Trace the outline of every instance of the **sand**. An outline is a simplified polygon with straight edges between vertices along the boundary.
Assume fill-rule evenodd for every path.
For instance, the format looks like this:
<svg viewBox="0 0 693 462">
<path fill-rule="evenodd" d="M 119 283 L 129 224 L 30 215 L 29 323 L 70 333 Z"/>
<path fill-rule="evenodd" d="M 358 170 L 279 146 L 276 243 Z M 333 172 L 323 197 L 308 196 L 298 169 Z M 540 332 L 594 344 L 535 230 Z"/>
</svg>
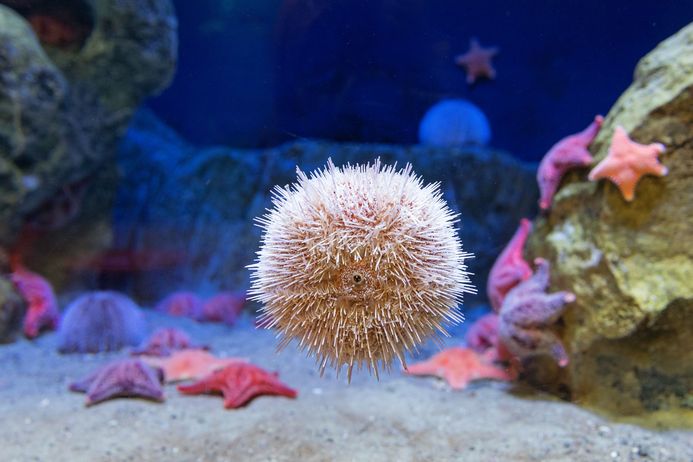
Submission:
<svg viewBox="0 0 693 462">
<path fill-rule="evenodd" d="M 656 432 L 630 425 L 613 423 L 571 404 L 530 393 L 518 393 L 516 387 L 493 381 L 477 382 L 464 391 L 451 391 L 437 379 L 408 377 L 396 371 L 377 382 L 365 374 L 357 374 L 351 385 L 329 373 L 320 379 L 311 360 L 293 348 L 276 354 L 274 333 L 255 329 L 250 318 L 244 318 L 236 328 L 204 324 L 147 312 L 150 326 L 169 325 L 184 328 L 195 340 L 209 344 L 217 355 L 248 357 L 256 365 L 279 372 L 282 380 L 300 391 L 297 399 L 264 396 L 237 410 L 224 410 L 220 396 L 181 396 L 173 386 L 166 386 L 166 402 L 162 404 L 133 399 L 115 399 L 86 409 L 83 395 L 67 391 L 67 385 L 104 363 L 127 354 L 61 355 L 56 352 L 56 334 L 47 334 L 32 342 L 24 340 L 0 348 L 0 462 L 48 461 L 52 462 L 161 461 L 484 461 L 693 461 L 693 432 L 679 431 Z"/>
</svg>

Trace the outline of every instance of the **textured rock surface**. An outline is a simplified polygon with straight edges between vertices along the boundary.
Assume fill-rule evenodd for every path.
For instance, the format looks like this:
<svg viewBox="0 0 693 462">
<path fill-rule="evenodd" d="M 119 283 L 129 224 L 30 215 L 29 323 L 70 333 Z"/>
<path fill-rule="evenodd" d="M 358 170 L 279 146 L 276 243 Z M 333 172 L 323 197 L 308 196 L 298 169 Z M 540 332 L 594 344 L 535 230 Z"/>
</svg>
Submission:
<svg viewBox="0 0 693 462">
<path fill-rule="evenodd" d="M 16 292 L 12 283 L 0 275 L 0 344 L 13 341 L 21 328 L 21 323 L 25 310 L 25 305 L 21 298 Z"/>
<path fill-rule="evenodd" d="M 306 172 L 322 167 L 330 156 L 336 164 L 370 162 L 379 156 L 384 163 L 413 164 L 414 171 L 428 182 L 443 181 L 442 188 L 452 208 L 461 213 L 461 236 L 464 247 L 477 256 L 469 262 L 470 269 L 478 276 L 472 278 L 483 295 L 486 275 L 496 255 L 514 231 L 520 218 L 533 215 L 537 196 L 533 167 L 518 162 L 498 151 L 482 149 L 449 149 L 415 146 L 349 144 L 309 141 L 289 143 L 270 150 L 246 151 L 224 148 L 194 149 L 149 113 L 143 112 L 138 115 L 122 147 L 120 158 L 125 181 L 120 186 L 116 216 L 116 245 L 153 258 L 141 266 L 148 268 L 133 280 L 138 295 L 146 299 L 154 300 L 173 288 L 197 288 L 203 291 L 245 288 L 249 272 L 244 267 L 252 262 L 259 243 L 259 230 L 251 221 L 269 206 L 269 191 L 276 185 L 285 185 L 296 181 L 296 165 Z M 167 269 L 164 261 L 182 250 L 186 252 L 180 265 Z M 465 297 L 466 304 L 483 303 L 484 295 Z"/>
<path fill-rule="evenodd" d="M 636 69 L 634 82 L 613 107 L 591 149 L 597 162 L 606 155 L 615 125 L 622 125 L 633 139 L 641 143 L 662 142 L 668 147 L 660 159 L 670 172 L 665 178 L 644 177 L 637 186 L 635 201 L 627 203 L 613 184 L 605 181 L 593 183 L 587 181 L 585 171 L 572 174 L 557 196 L 554 208 L 549 216 L 539 220 L 528 244 L 528 257 L 543 256 L 552 259 L 554 288 L 575 292 L 577 299 L 564 318 L 563 336 L 571 357 L 571 364 L 564 373 L 534 378 L 540 382 L 562 383 L 574 398 L 587 405 L 621 415 L 652 413 L 653 421 L 668 419 L 693 425 L 693 262 L 693 72 L 693 23 L 661 44 L 640 61 Z"/>
<path fill-rule="evenodd" d="M 87 253 L 110 244 L 109 208 L 114 196 L 116 182 L 115 155 L 117 144 L 128 124 L 132 114 L 143 98 L 165 87 L 171 79 L 176 61 L 176 21 L 171 2 L 167 0 L 142 2 L 133 0 L 93 0 L 68 4 L 76 8 L 91 8 L 94 21 L 91 33 L 80 46 L 60 47 L 40 42 L 25 20 L 17 13 L 0 4 L 0 245 L 9 248 L 15 243 L 23 224 L 36 218 L 36 214 L 60 208 L 55 201 L 76 183 L 87 181 L 86 190 L 76 204 L 76 213 L 57 225 L 50 223 L 39 230 L 39 238 L 24 250 L 27 265 L 36 268 L 53 279 L 65 274 L 66 265 L 75 258 L 74 249 Z M 79 220 L 79 211 L 99 211 L 85 220 Z M 52 268 L 44 268 L 45 256 L 50 255 Z M 28 7 L 23 3 L 16 8 L 25 15 Z"/>
</svg>

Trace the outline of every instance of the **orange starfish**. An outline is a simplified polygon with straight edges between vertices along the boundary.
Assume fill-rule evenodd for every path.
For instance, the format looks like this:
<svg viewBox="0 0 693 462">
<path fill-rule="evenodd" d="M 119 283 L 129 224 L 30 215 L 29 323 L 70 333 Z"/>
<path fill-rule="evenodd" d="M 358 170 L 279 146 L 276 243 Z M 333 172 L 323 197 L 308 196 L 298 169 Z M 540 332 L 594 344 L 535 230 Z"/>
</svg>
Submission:
<svg viewBox="0 0 693 462">
<path fill-rule="evenodd" d="M 641 177 L 648 174 L 659 176 L 663 176 L 668 173 L 668 169 L 658 162 L 658 155 L 664 152 L 666 148 L 662 143 L 654 143 L 645 145 L 632 141 L 623 127 L 617 126 L 615 130 L 607 156 L 592 169 L 588 176 L 591 181 L 606 178 L 613 182 L 618 187 L 626 201 L 632 201 L 634 197 L 634 190 Z"/>
<path fill-rule="evenodd" d="M 411 365 L 405 372 L 412 375 L 430 375 L 442 378 L 454 389 L 464 389 L 470 381 L 488 378 L 502 380 L 511 380 L 510 375 L 504 370 L 491 364 L 490 356 L 482 355 L 468 348 L 454 347 L 442 351 L 426 361 Z"/>
<path fill-rule="evenodd" d="M 455 63 L 459 66 L 464 67 L 467 73 L 467 83 L 472 84 L 479 78 L 483 78 L 494 79 L 497 74 L 491 63 L 491 58 L 497 54 L 499 50 L 497 47 L 484 48 L 480 46 L 479 41 L 475 38 L 470 39 L 470 49 L 466 53 L 455 57 Z"/>
<path fill-rule="evenodd" d="M 242 362 L 246 360 L 239 358 L 218 358 L 204 350 L 198 349 L 187 349 L 174 352 L 171 356 L 167 357 L 142 356 L 141 359 L 151 366 L 157 367 L 163 370 L 165 381 L 167 383 L 193 379 L 197 379 L 231 364 Z"/>
<path fill-rule="evenodd" d="M 259 395 L 272 395 L 293 398 L 297 397 L 297 391 L 289 387 L 280 381 L 277 373 L 271 373 L 251 364 L 239 362 L 212 373 L 199 381 L 189 385 L 179 385 L 178 390 L 184 394 L 222 393 L 224 397 L 224 407 L 228 409 L 240 407 Z"/>
</svg>

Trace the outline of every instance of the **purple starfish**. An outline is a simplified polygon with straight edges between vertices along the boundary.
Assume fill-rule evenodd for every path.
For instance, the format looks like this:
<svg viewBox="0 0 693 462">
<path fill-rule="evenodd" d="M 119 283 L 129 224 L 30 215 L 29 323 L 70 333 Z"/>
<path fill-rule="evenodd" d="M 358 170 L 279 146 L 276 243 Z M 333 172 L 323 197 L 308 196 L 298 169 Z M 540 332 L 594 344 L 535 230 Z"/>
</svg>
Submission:
<svg viewBox="0 0 693 462">
<path fill-rule="evenodd" d="M 161 385 L 163 378 L 163 374 L 160 369 L 155 369 L 138 359 L 126 359 L 109 363 L 85 378 L 70 385 L 69 390 L 77 392 L 86 392 L 87 396 L 86 405 L 90 406 L 115 397 L 139 397 L 161 402 L 164 401 L 163 389 Z"/>
<path fill-rule="evenodd" d="M 174 351 L 186 349 L 208 349 L 208 347 L 194 344 L 188 334 L 179 329 L 173 328 L 160 328 L 155 331 L 141 346 L 131 352 L 132 355 L 167 356 L 171 355 Z"/>
<path fill-rule="evenodd" d="M 567 366 L 569 360 L 566 350 L 558 336 L 546 327 L 556 322 L 566 309 L 565 304 L 575 301 L 576 297 L 573 293 L 565 291 L 546 293 L 549 282 L 550 262 L 538 257 L 534 262 L 537 268 L 532 276 L 518 285 L 509 292 L 503 302 L 500 312 L 499 334 L 502 342 L 509 351 L 520 359 L 541 354 L 550 354 L 561 367 Z"/>
</svg>

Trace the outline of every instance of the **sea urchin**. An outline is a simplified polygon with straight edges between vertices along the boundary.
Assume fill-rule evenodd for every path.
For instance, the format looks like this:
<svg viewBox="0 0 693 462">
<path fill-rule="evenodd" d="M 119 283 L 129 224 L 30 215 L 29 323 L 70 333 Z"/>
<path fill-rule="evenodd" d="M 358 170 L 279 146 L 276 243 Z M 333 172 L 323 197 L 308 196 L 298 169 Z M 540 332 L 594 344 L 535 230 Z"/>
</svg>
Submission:
<svg viewBox="0 0 693 462">
<path fill-rule="evenodd" d="M 463 251 L 454 224 L 458 217 L 447 207 L 437 182 L 424 186 L 421 178 L 413 174 L 410 165 L 397 172 L 396 166 L 382 166 L 379 160 L 372 164 L 336 168 L 330 159 L 326 168 L 315 172 L 309 177 L 297 168 L 298 183 L 284 188 L 276 187 L 273 193 L 273 208 L 257 221 L 264 232 L 256 263 L 249 266 L 252 273 L 251 299 L 263 303 L 261 324 L 278 329 L 281 335 L 280 349 L 295 339 L 316 358 L 322 374 L 328 363 L 339 371 L 345 365 L 349 381 L 354 366 L 360 368 L 364 365 L 377 376 L 379 362 L 387 371 L 395 357 L 406 367 L 404 352 L 412 350 L 428 337 L 437 334 L 447 335 L 443 325 L 462 321 L 463 317 L 457 309 L 464 293 L 475 292 L 463 261 L 472 255 Z"/>
</svg>

